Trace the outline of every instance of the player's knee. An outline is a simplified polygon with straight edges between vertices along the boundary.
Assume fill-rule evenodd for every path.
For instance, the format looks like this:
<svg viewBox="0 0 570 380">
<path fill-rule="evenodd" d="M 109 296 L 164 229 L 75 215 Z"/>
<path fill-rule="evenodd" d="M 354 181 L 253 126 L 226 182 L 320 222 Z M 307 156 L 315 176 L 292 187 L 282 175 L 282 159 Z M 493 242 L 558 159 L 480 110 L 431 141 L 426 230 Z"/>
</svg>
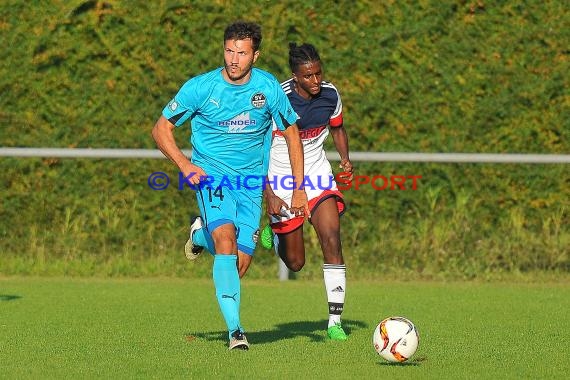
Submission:
<svg viewBox="0 0 570 380">
<path fill-rule="evenodd" d="M 237 248 L 236 240 L 224 237 L 218 237 L 220 238 L 215 238 L 213 239 L 216 253 L 217 252 L 224 253 L 232 253 L 236 252 Z"/>
<path fill-rule="evenodd" d="M 237 248 L 236 235 L 233 225 L 226 224 L 216 228 L 211 232 L 211 236 L 213 241 L 215 250 L 217 253 L 228 254 L 232 254 L 237 252 Z"/>
<path fill-rule="evenodd" d="M 297 258 L 293 260 L 286 263 L 289 269 L 294 272 L 298 272 L 302 269 L 305 264 L 305 259 L 303 258 Z"/>
<path fill-rule="evenodd" d="M 304 246 L 300 246 L 288 245 L 290 246 L 283 245 L 279 245 L 280 252 L 280 256 L 290 270 L 294 272 L 298 272 L 304 267 L 305 263 L 305 253 Z"/>
</svg>

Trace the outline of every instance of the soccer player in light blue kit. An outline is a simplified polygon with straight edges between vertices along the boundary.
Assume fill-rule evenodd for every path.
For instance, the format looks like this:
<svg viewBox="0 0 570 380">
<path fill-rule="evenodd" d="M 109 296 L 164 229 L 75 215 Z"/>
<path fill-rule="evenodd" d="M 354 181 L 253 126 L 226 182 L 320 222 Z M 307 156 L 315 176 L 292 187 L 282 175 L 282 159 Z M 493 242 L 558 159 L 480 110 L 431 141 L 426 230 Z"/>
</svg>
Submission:
<svg viewBox="0 0 570 380">
<path fill-rule="evenodd" d="M 163 110 L 152 131 L 152 135 L 159 149 L 177 166 L 189 185 L 195 188 L 201 216 L 192 223 L 190 240 L 192 251 L 189 258 L 196 257 L 205 246 L 213 255 L 213 278 L 217 299 L 229 333 L 229 349 L 248 349 L 249 345 L 240 320 L 240 280 L 250 265 L 259 232 L 263 185 L 267 172 L 273 120 L 287 141 L 293 175 L 300 185 L 304 176 L 303 150 L 296 122 L 297 116 L 279 83 L 271 74 L 253 67 L 259 56 L 259 48 L 262 38 L 260 25 L 240 21 L 229 25 L 224 32 L 224 66 L 188 80 Z M 193 148 L 192 161 L 176 145 L 173 130 L 191 119 L 191 143 Z M 296 188 L 290 210 L 299 216 L 309 212 L 305 190 Z"/>
</svg>

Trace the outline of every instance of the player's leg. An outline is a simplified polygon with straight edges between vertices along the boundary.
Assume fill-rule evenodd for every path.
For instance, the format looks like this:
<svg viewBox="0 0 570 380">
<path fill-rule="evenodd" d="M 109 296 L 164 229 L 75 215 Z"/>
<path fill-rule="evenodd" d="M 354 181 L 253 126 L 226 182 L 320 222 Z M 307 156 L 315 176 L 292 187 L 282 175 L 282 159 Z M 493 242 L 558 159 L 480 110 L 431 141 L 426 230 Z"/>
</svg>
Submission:
<svg viewBox="0 0 570 380">
<path fill-rule="evenodd" d="M 252 261 L 254 252 L 258 242 L 260 234 L 259 226 L 262 212 L 262 193 L 260 188 L 256 188 L 240 191 L 236 190 L 234 193 L 237 200 L 237 205 L 235 211 L 236 217 L 237 239 L 238 263 L 238 270 L 240 278 L 244 276 L 248 269 Z"/>
<path fill-rule="evenodd" d="M 340 238 L 340 223 L 338 198 L 334 196 L 330 196 L 320 200 L 313 210 L 311 220 L 320 242 L 324 258 L 323 271 L 324 279 L 329 311 L 328 332 L 329 337 L 334 340 L 346 340 L 347 337 L 341 325 L 341 317 L 344 307 L 346 287 L 346 269 L 342 254 L 342 248 Z"/>
<path fill-rule="evenodd" d="M 239 250 L 238 251 L 238 272 L 240 279 L 245 275 L 252 261 L 253 256 L 245 253 Z"/>
<path fill-rule="evenodd" d="M 289 269 L 294 272 L 300 271 L 303 267 L 305 263 L 305 253 L 303 229 L 304 218 L 296 216 L 289 212 L 285 211 L 279 215 L 270 215 L 270 225 L 265 227 L 261 232 L 262 245 L 267 248 L 274 246 L 276 252 Z M 285 194 L 283 200 L 290 205 L 290 194 Z"/>
<path fill-rule="evenodd" d="M 303 223 L 301 222 L 299 226 L 290 232 L 282 233 L 277 233 L 278 243 L 276 247 L 277 252 L 282 260 L 291 271 L 296 272 L 300 271 L 303 267 L 305 263 L 305 249 L 304 244 Z"/>
<path fill-rule="evenodd" d="M 312 210 L 311 218 L 311 222 L 317 234 L 321 247 L 324 259 L 324 263 L 341 265 L 344 264 L 340 236 L 340 220 L 336 197 L 330 196 L 317 203 L 319 204 Z"/>
<path fill-rule="evenodd" d="M 261 190 L 233 191 L 228 191 L 236 202 L 233 211 L 235 220 L 233 226 L 236 239 L 231 242 L 235 242 L 235 246 L 227 247 L 217 240 L 215 234 L 212 234 L 216 251 L 221 253 L 220 249 L 234 249 L 237 254 L 237 269 L 236 267 L 238 281 L 245 275 L 251 263 L 259 235 L 259 225 L 261 214 L 261 207 L 262 197 Z M 233 331 L 230 330 L 230 339 L 229 348 L 249 349 L 249 343 L 246 337 L 243 327 L 239 323 L 239 328 Z M 239 313 L 241 293 L 238 287 L 233 300 Z"/>
<path fill-rule="evenodd" d="M 305 263 L 305 253 L 303 229 L 304 218 L 296 216 L 283 206 L 279 214 L 269 214 L 270 223 L 261 232 L 260 238 L 264 247 L 267 248 L 275 247 L 275 251 L 290 271 L 296 272 L 300 271 L 303 267 Z M 290 207 L 292 202 L 293 193 L 293 189 L 282 186 L 275 186 L 270 189 L 273 194 Z M 306 190 L 309 200 L 312 193 Z"/>
<path fill-rule="evenodd" d="M 233 224 L 223 224 L 214 229 L 211 234 L 215 249 L 218 253 L 214 255 L 213 274 L 213 279 L 219 306 L 227 326 L 229 335 L 229 349 L 248 349 L 249 346 L 243 334 L 243 327 L 241 326 L 240 313 L 241 288 L 240 277 L 238 271 L 238 257 L 235 226 Z"/>
<path fill-rule="evenodd" d="M 240 280 L 237 267 L 237 243 L 235 221 L 235 211 L 237 204 L 234 194 L 226 188 L 221 187 L 214 189 L 207 187 L 199 189 L 198 203 L 206 228 L 209 232 L 213 242 L 214 258 L 212 273 L 216 296 L 222 314 L 228 329 L 230 349 L 236 348 L 247 349 L 249 345 L 241 339 L 243 330 L 240 319 L 240 301 L 241 291 Z"/>
<path fill-rule="evenodd" d="M 218 224 L 212 232 L 211 235 L 213 242 L 215 251 L 223 255 L 237 255 L 237 246 L 236 229 L 232 221 L 228 220 L 227 222 L 222 224 Z"/>
</svg>

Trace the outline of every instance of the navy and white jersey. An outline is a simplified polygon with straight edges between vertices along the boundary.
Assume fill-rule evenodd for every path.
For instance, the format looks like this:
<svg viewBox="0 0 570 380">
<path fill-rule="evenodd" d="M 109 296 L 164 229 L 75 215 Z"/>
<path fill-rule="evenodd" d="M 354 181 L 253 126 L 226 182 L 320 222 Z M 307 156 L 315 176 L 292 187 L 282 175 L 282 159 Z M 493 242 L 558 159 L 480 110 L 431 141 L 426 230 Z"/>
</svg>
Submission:
<svg viewBox="0 0 570 380">
<path fill-rule="evenodd" d="M 249 175 L 262 177 L 266 176 L 273 120 L 277 130 L 282 130 L 296 122 L 297 116 L 279 83 L 272 74 L 256 68 L 252 69 L 250 81 L 241 85 L 232 84 L 224 80 L 221 67 L 188 80 L 162 111 L 163 116 L 177 127 L 191 119 L 191 142 L 193 149 L 192 162 L 204 169 L 207 175 L 232 177 Z"/>
<path fill-rule="evenodd" d="M 329 128 L 337 128 L 342 126 L 342 103 L 338 92 L 335 86 L 328 82 L 322 81 L 320 94 L 310 99 L 305 99 L 296 92 L 294 79 L 289 79 L 281 84 L 299 118 L 297 122 L 302 143 L 305 161 L 305 177 L 302 182 L 309 201 L 309 207 L 312 211 L 323 199 L 332 196 L 336 197 L 339 214 L 343 214 L 345 207 L 344 202 L 333 176 L 331 165 L 327 159 L 323 145 L 329 133 Z M 274 127 L 273 140 L 271 147 L 268 176 L 273 192 L 291 207 L 293 189 L 282 179 L 291 178 L 291 166 L 286 142 L 282 134 L 278 129 Z M 270 215 L 272 229 L 278 233 L 286 233 L 292 231 L 302 225 L 304 218 L 290 213 L 285 213 L 281 215 Z"/>
<path fill-rule="evenodd" d="M 309 177 L 310 181 L 315 185 L 314 189 L 305 187 L 309 200 L 318 197 L 326 183 L 330 184 L 330 189 L 337 189 L 336 184 L 332 178 L 332 169 L 324 151 L 323 145 L 329 134 L 328 128 L 339 127 L 343 125 L 342 106 L 341 98 L 335 86 L 331 82 L 322 81 L 320 94 L 310 99 L 305 99 L 295 91 L 295 83 L 293 79 L 289 79 L 281 84 L 293 108 L 299 117 L 297 121 L 304 150 L 304 168 L 305 178 Z M 278 129 L 274 128 L 272 144 L 270 154 L 270 160 L 268 176 L 272 179 L 291 176 L 291 169 L 287 145 L 282 134 Z M 276 195 L 288 203 L 292 192 L 282 187 L 278 189 L 273 189 Z M 318 182 L 324 186 L 317 186 Z"/>
</svg>

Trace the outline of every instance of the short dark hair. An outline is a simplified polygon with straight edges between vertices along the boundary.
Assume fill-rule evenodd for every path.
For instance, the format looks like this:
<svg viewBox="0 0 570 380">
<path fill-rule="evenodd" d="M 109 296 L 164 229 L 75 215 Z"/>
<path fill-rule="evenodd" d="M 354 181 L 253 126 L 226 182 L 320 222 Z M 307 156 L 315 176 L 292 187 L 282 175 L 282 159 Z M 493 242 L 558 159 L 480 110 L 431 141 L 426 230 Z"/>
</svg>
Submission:
<svg viewBox="0 0 570 380">
<path fill-rule="evenodd" d="M 253 50 L 258 51 L 262 40 L 261 28 L 259 24 L 253 22 L 237 21 L 228 26 L 225 30 L 224 35 L 224 42 L 230 40 L 236 40 L 251 39 L 252 41 Z"/>
<path fill-rule="evenodd" d="M 296 72 L 299 66 L 311 62 L 321 62 L 320 57 L 315 47 L 311 44 L 305 43 L 298 47 L 296 43 L 290 42 L 289 45 L 289 65 L 292 72 Z"/>
</svg>

